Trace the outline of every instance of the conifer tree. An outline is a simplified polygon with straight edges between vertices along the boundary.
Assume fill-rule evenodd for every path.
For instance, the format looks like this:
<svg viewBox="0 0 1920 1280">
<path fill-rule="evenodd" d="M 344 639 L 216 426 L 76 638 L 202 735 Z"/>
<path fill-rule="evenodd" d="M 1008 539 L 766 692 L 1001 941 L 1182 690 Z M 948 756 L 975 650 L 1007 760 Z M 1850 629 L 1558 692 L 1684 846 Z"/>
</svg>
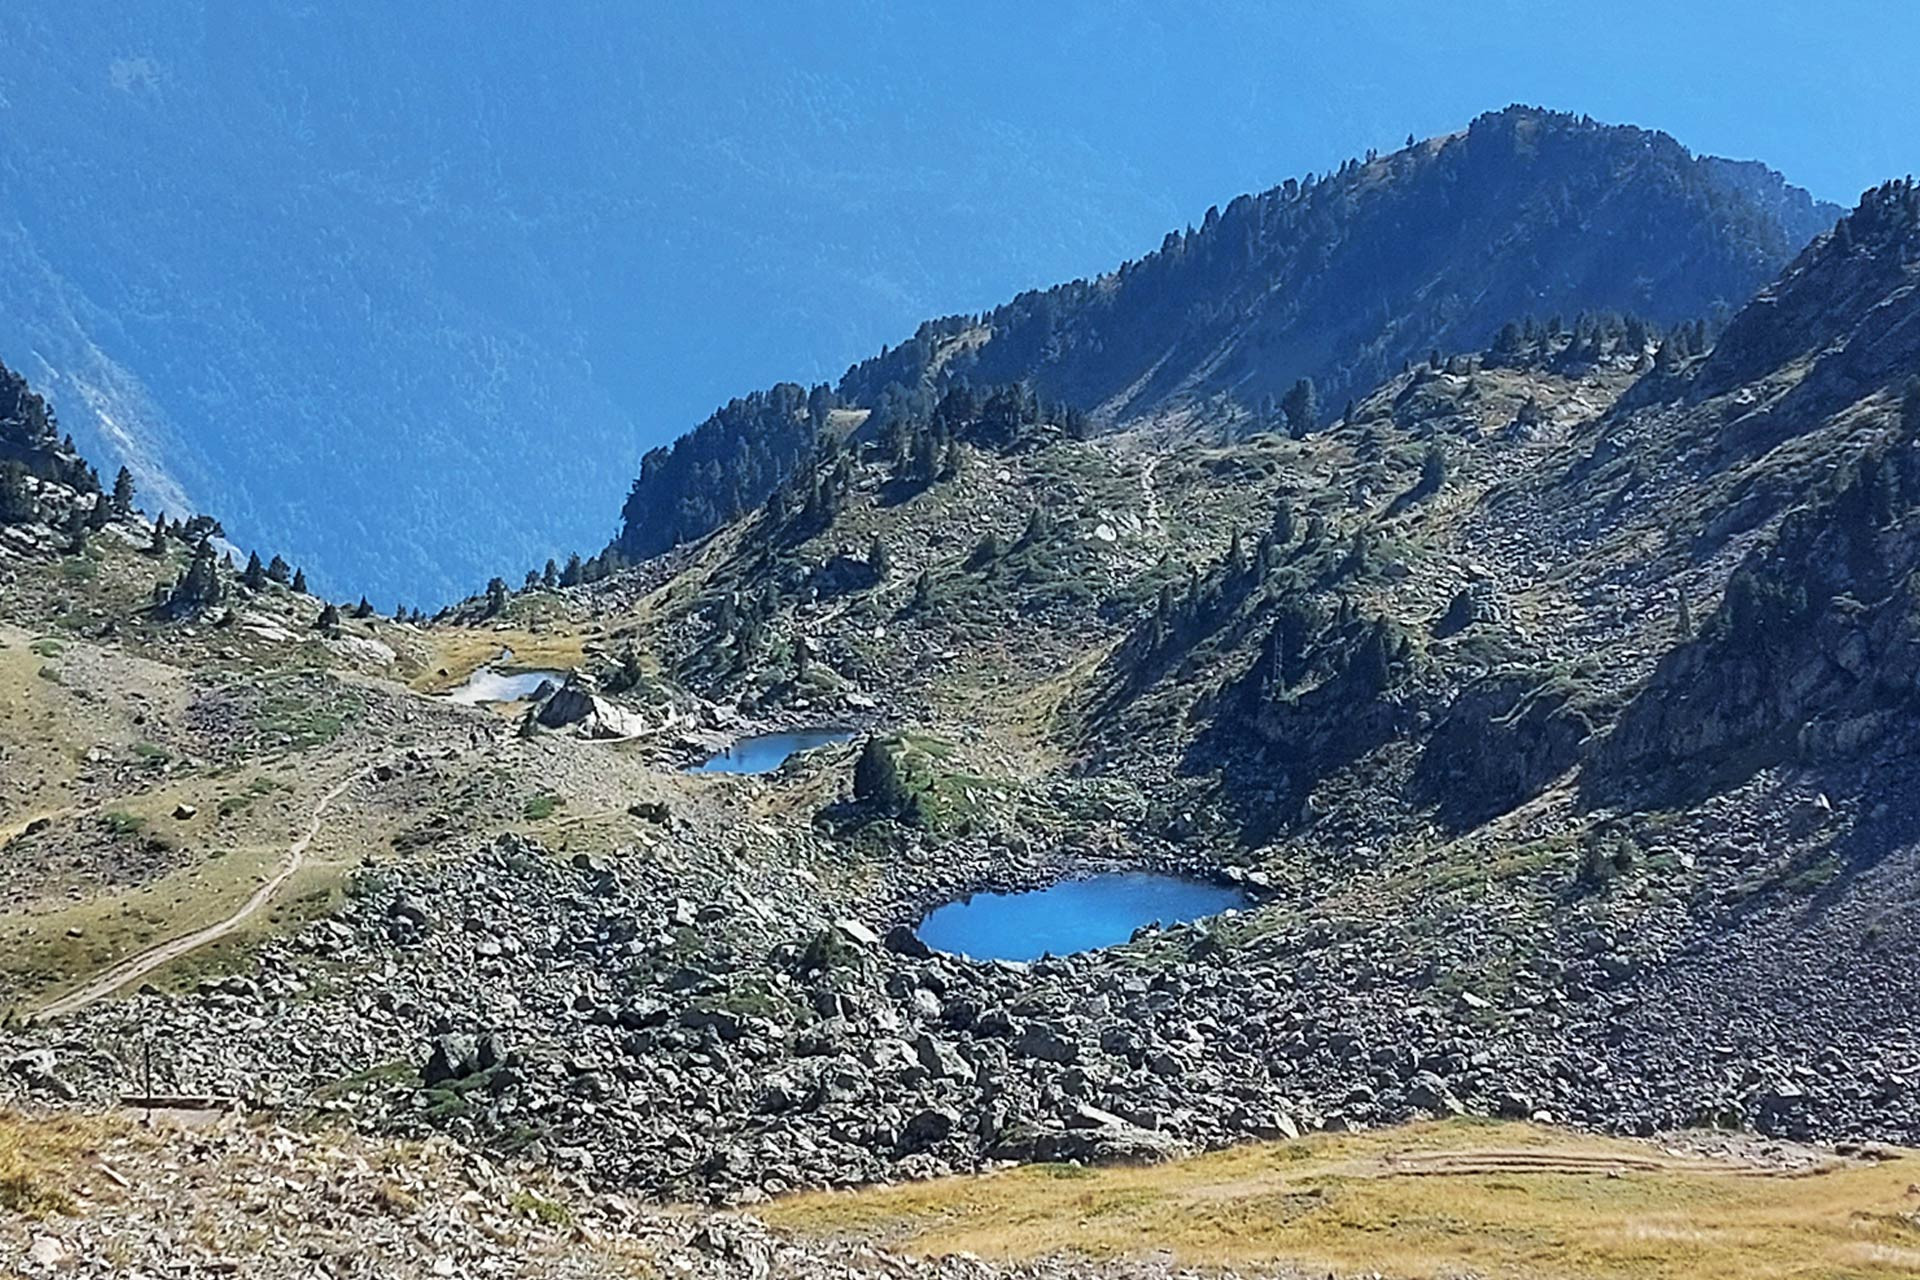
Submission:
<svg viewBox="0 0 1920 1280">
<path fill-rule="evenodd" d="M 295 569 L 292 577 L 291 586 L 292 591 L 298 594 L 308 594 L 308 585 L 303 569 Z"/>
<path fill-rule="evenodd" d="M 114 482 L 111 501 L 112 513 L 116 516 L 124 518 L 132 513 L 135 496 L 135 482 L 128 468 L 123 465 L 119 469 Z"/>
<path fill-rule="evenodd" d="M 241 581 L 249 590 L 258 591 L 263 590 L 267 582 L 267 572 L 257 553 L 252 552 L 247 564 L 241 575 Z"/>
<path fill-rule="evenodd" d="M 965 565 L 970 569 L 979 569 L 989 567 L 999 560 L 1004 553 L 1004 546 L 1002 540 L 997 533 L 990 531 L 981 537 L 970 554 Z"/>
<path fill-rule="evenodd" d="M 85 551 L 87 536 L 87 514 L 76 504 L 69 507 L 63 523 L 63 530 L 66 540 L 65 550 L 67 555 L 80 555 Z"/>
<path fill-rule="evenodd" d="M 13 524 L 29 523 L 39 518 L 39 505 L 25 465 L 17 461 L 10 460 L 0 464 L 0 523 Z"/>
<path fill-rule="evenodd" d="M 197 545 L 186 572 L 170 593 L 168 603 L 177 612 L 197 611 L 217 605 L 224 594 L 218 573 L 218 561 L 210 539 L 203 539 Z"/>
<path fill-rule="evenodd" d="M 272 582 L 283 586 L 288 584 L 292 578 L 291 566 L 279 555 L 275 554 L 266 568 L 266 577 Z"/>
<path fill-rule="evenodd" d="M 1311 378 L 1300 378 L 1293 384 L 1282 403 L 1282 410 L 1287 422 L 1289 434 L 1297 439 L 1303 438 L 1317 426 L 1318 412 L 1317 396 Z"/>
<path fill-rule="evenodd" d="M 1283 500 L 1276 507 L 1272 521 L 1271 530 L 1274 543 L 1279 546 L 1291 544 L 1296 532 L 1296 520 L 1291 506 Z"/>
<path fill-rule="evenodd" d="M 637 652 L 630 642 L 624 649 L 618 667 L 608 679 L 605 686 L 608 692 L 615 693 L 628 692 L 638 687 L 644 679 L 644 675 Z"/>
</svg>

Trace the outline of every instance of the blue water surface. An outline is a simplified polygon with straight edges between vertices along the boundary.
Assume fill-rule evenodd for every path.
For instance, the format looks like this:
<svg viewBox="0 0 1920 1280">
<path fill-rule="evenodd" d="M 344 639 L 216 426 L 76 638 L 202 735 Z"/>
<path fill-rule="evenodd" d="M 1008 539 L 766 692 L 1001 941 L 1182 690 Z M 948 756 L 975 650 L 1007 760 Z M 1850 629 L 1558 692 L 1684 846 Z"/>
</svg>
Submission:
<svg viewBox="0 0 1920 1280">
<path fill-rule="evenodd" d="M 1126 871 L 1061 882 L 1044 889 L 1019 893 L 982 893 L 942 906 L 928 915 L 917 928 L 920 938 L 935 950 L 982 959 L 1029 961 L 1048 953 L 1058 956 L 1125 943 L 1140 926 L 1156 922 L 1166 925 L 1194 920 L 1246 904 L 1242 893 L 1225 886 L 1159 874 Z"/>
<path fill-rule="evenodd" d="M 849 730 L 810 729 L 771 733 L 742 738 L 725 750 L 693 768 L 692 772 L 707 773 L 759 774 L 771 771 L 799 752 L 847 741 L 853 736 Z"/>
</svg>

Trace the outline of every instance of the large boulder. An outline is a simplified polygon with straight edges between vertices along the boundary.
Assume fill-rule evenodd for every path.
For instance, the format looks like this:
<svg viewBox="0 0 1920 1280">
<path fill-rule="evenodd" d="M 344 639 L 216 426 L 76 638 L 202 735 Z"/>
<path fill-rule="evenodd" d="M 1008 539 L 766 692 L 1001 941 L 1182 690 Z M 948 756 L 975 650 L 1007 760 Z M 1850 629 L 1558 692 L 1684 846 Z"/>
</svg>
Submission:
<svg viewBox="0 0 1920 1280">
<path fill-rule="evenodd" d="M 902 1128 L 898 1145 L 902 1152 L 921 1151 L 945 1141 L 960 1125 L 960 1115 L 952 1108 L 942 1104 L 920 1110 L 909 1117 Z"/>
<path fill-rule="evenodd" d="M 432 1042 L 428 1061 L 422 1071 L 422 1083 L 429 1087 L 466 1079 L 482 1071 L 479 1042 L 473 1036 L 455 1033 L 436 1036 Z"/>
<path fill-rule="evenodd" d="M 562 685 L 546 691 L 535 713 L 535 722 L 549 729 L 573 728 L 589 737 L 601 739 L 618 739 L 636 736 L 648 730 L 650 726 L 646 718 L 637 712 L 629 710 L 601 695 L 596 682 L 585 672 L 573 671 Z"/>
<path fill-rule="evenodd" d="M 1022 1030 L 1014 1042 L 1015 1051 L 1027 1057 L 1063 1065 L 1073 1064 L 1079 1057 L 1079 1045 L 1063 1028 L 1037 1022 Z"/>
<path fill-rule="evenodd" d="M 1010 1126 L 989 1150 L 991 1158 L 1028 1163 L 1076 1163 L 1089 1165 L 1158 1163 L 1184 1153 L 1182 1145 L 1169 1135 L 1115 1120 L 1111 1123 L 1070 1128 L 1047 1125 L 1019 1124 Z"/>
</svg>

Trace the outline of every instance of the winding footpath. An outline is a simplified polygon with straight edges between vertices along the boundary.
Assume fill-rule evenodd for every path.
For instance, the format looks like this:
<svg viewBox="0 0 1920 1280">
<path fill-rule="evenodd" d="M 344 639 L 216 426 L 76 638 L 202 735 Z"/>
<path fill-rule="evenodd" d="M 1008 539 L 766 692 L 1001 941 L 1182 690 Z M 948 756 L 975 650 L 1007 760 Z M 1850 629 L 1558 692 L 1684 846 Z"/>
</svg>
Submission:
<svg viewBox="0 0 1920 1280">
<path fill-rule="evenodd" d="M 1161 453 L 1155 453 L 1146 460 L 1141 469 L 1139 479 L 1143 497 L 1143 526 L 1157 537 L 1165 537 L 1165 527 L 1158 493 L 1154 481 L 1156 471 L 1165 455 Z"/>
<path fill-rule="evenodd" d="M 357 770 L 328 790 L 316 804 L 307 829 L 289 845 L 286 859 L 276 874 L 260 886 L 237 911 L 224 919 L 188 935 L 173 939 L 121 962 L 91 982 L 43 1006 L 38 1015 L 44 1018 L 65 1016 L 81 1010 L 179 958 L 228 935 L 264 908 L 277 892 L 305 863 L 305 856 L 329 807 L 354 783 L 366 775 L 367 770 Z"/>
</svg>

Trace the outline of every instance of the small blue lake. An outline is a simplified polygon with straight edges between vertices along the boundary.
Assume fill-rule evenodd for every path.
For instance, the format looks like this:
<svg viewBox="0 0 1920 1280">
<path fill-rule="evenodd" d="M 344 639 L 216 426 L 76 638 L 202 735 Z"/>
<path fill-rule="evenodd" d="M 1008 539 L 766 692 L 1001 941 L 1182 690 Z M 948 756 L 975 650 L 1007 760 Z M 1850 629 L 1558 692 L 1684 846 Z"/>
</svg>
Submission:
<svg viewBox="0 0 1920 1280">
<path fill-rule="evenodd" d="M 757 774 L 772 771 L 797 753 L 824 746 L 846 742 L 853 736 L 850 730 L 810 729 L 762 734 L 739 739 L 724 751 L 693 767 L 690 772 L 705 773 Z"/>
<path fill-rule="evenodd" d="M 1247 904 L 1244 895 L 1230 887 L 1154 873 L 1124 872 L 1065 881 L 1040 890 L 1018 893 L 981 893 L 940 907 L 924 919 L 916 932 L 933 949 L 980 959 L 1031 961 L 1045 954 L 1059 956 L 1126 943 L 1139 927 L 1157 922 L 1166 925 L 1195 920 Z"/>
</svg>

